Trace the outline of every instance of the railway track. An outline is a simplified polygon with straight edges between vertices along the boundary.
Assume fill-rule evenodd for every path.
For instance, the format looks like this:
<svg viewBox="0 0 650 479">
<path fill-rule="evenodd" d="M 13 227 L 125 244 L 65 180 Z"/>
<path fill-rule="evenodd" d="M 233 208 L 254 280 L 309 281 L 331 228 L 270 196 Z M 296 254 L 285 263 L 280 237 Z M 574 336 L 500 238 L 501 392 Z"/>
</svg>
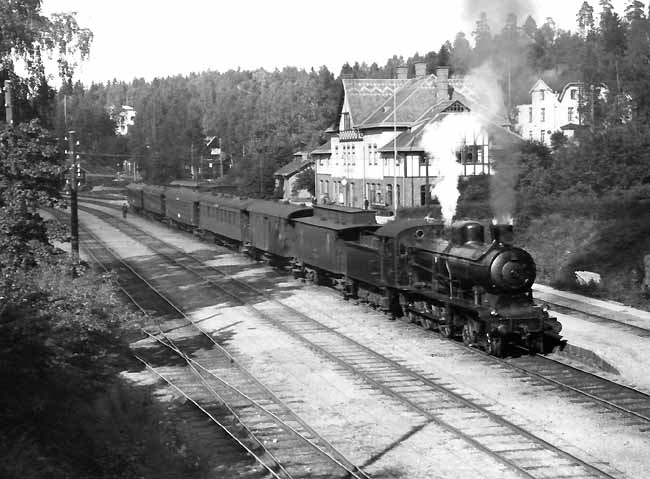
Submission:
<svg viewBox="0 0 650 479">
<path fill-rule="evenodd" d="M 584 303 L 578 306 L 569 299 L 561 296 L 548 293 L 543 293 L 537 292 L 538 296 L 542 297 L 544 302 L 550 305 L 554 311 L 570 315 L 593 323 L 611 325 L 620 329 L 629 331 L 640 337 L 650 337 L 650 329 L 647 325 L 648 321 L 643 322 L 631 315 L 622 311 L 606 311 L 601 308 Z"/>
<path fill-rule="evenodd" d="M 235 302 L 249 308 L 258 315 L 356 376 L 360 377 L 377 389 L 401 402 L 407 407 L 463 439 L 470 445 L 494 458 L 505 466 L 517 471 L 525 477 L 535 478 L 570 477 L 616 477 L 620 473 L 604 464 L 594 465 L 548 442 L 519 426 L 493 413 L 489 409 L 454 391 L 453 386 L 438 382 L 436 377 L 415 371 L 403 365 L 397 360 L 378 353 L 274 299 L 264 292 L 234 279 L 216 268 L 205 266 L 197 260 L 191 266 L 188 256 L 171 246 L 152 238 L 142 231 L 129 226 L 127 234 L 145 243 L 180 266 L 175 258 L 182 256 L 182 266 Z M 104 219 L 126 232 L 125 225 L 111 215 L 104 213 Z M 252 306 L 245 298 L 266 298 L 262 306 Z"/>
<path fill-rule="evenodd" d="M 545 356 L 537 355 L 532 356 L 527 354 L 514 358 L 501 359 L 488 355 L 470 347 L 470 351 L 482 357 L 486 363 L 506 364 L 518 371 L 527 373 L 531 380 L 536 379 L 544 381 L 543 385 L 553 385 L 566 391 L 570 391 L 586 400 L 596 401 L 610 409 L 620 412 L 638 420 L 638 425 L 643 431 L 650 426 L 650 395 L 636 389 L 623 385 L 589 372 Z M 104 217 L 111 221 L 113 220 L 109 215 Z M 255 292 L 260 294 L 260 289 Z M 534 382 L 528 381 L 533 386 Z M 176 254 L 179 250 L 174 250 Z M 221 274 L 226 274 L 222 270 Z"/>
<path fill-rule="evenodd" d="M 108 270 L 118 270 L 124 282 L 136 287 L 122 290 L 140 310 L 146 313 L 161 310 L 167 325 L 172 324 L 170 330 L 164 331 L 159 327 L 145 329 L 146 338 L 136 343 L 133 348 L 135 356 L 146 367 L 204 413 L 210 420 L 221 428 L 254 458 L 275 478 L 368 478 L 366 474 L 351 463 L 242 366 L 218 343 L 157 288 L 127 263 L 123 261 L 90 231 L 80 228 L 84 248 L 97 264 Z M 184 350 L 196 348 L 197 344 L 210 348 L 209 353 L 189 354 Z M 189 345 L 186 340 L 188 326 L 197 332 Z M 224 404 L 227 410 L 224 415 Z"/>
<path fill-rule="evenodd" d="M 627 421 L 627 425 L 637 425 L 641 432 L 650 432 L 650 396 L 640 391 L 608 380 L 596 375 L 545 356 L 531 355 L 514 358 L 501 359 L 501 361 L 527 374 L 543 380 L 544 384 L 552 384 L 565 391 L 574 393 L 582 397 L 583 402 L 595 401 L 614 411 L 626 416 L 634 421 Z"/>
</svg>

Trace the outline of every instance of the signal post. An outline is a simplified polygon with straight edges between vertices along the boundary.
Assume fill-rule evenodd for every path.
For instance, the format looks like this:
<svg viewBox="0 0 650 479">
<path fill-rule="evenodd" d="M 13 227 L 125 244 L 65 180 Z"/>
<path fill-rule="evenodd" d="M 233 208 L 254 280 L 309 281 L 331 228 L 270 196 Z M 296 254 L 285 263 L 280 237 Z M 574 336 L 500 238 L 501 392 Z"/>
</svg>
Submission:
<svg viewBox="0 0 650 479">
<path fill-rule="evenodd" d="M 69 185 L 71 216 L 71 220 L 70 224 L 71 230 L 71 254 L 72 260 L 75 264 L 79 262 L 79 241 L 78 218 L 78 201 L 77 197 L 78 187 L 78 180 L 80 176 L 80 165 L 78 162 L 79 156 L 76 152 L 76 147 L 78 143 L 75 138 L 75 131 L 72 130 L 68 132 L 68 145 L 69 175 L 68 181 Z"/>
</svg>

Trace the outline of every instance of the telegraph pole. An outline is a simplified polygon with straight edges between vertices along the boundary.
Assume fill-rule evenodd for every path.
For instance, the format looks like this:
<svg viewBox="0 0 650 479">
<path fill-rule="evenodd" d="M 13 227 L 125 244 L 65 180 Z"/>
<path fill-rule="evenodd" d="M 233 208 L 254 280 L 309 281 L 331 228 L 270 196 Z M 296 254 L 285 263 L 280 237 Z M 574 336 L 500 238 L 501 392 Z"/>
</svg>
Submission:
<svg viewBox="0 0 650 479">
<path fill-rule="evenodd" d="M 4 85 L 4 90 L 5 94 L 4 96 L 5 100 L 6 118 L 6 123 L 9 125 L 13 125 L 13 114 L 12 91 L 12 84 L 11 80 L 5 80 Z"/>
<path fill-rule="evenodd" d="M 11 80 L 5 80 L 4 85 L 4 90 L 5 94 L 4 96 L 5 102 L 6 120 L 6 124 L 13 127 L 13 114 L 12 91 L 12 84 Z M 11 159 L 11 174 L 15 176 L 17 173 L 17 171 L 15 163 L 15 159 Z"/>
<path fill-rule="evenodd" d="M 77 196 L 78 178 L 80 175 L 80 166 L 77 160 L 79 158 L 76 152 L 77 142 L 75 138 L 75 131 L 71 130 L 68 133 L 68 157 L 70 166 L 69 175 L 69 185 L 71 213 L 71 255 L 73 263 L 77 264 L 79 261 L 79 240 L 78 217 L 78 201 Z"/>
<path fill-rule="evenodd" d="M 223 163 L 223 155 L 222 144 L 222 140 L 223 139 L 219 138 L 219 154 L 220 174 L 220 178 L 223 178 L 224 174 Z"/>
</svg>

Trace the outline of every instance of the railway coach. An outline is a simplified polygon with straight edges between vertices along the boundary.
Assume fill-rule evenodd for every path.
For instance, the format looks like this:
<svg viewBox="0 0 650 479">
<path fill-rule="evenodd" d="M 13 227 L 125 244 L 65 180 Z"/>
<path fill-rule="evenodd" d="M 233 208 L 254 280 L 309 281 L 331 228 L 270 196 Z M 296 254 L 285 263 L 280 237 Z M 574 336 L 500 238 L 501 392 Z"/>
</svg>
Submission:
<svg viewBox="0 0 650 479">
<path fill-rule="evenodd" d="M 199 201 L 200 195 L 197 191 L 180 187 L 167 187 L 165 191 L 164 199 L 165 209 L 164 215 L 166 219 L 178 225 L 183 229 L 192 231 L 199 226 L 199 220 L 200 214 Z"/>
<path fill-rule="evenodd" d="M 157 219 L 162 220 L 166 215 L 166 204 L 165 187 L 153 185 L 143 185 L 142 189 L 143 207 L 144 211 L 153 216 Z"/>
<path fill-rule="evenodd" d="M 381 226 L 376 223 L 374 211 L 354 208 L 330 205 L 314 205 L 312 216 L 298 219 L 296 221 L 295 258 L 293 266 L 294 277 L 304 277 L 318 284 L 326 279 L 331 282 L 339 289 L 343 289 L 348 268 L 348 250 L 345 245 L 346 241 L 358 240 L 363 233 L 372 232 Z"/>
<path fill-rule="evenodd" d="M 218 241 L 236 247 L 240 247 L 244 241 L 243 233 L 248 227 L 248 220 L 247 207 L 255 200 L 219 194 L 203 193 L 198 196 L 199 208 L 198 233 L 205 237 L 209 236 Z"/>
<path fill-rule="evenodd" d="M 312 207 L 293 204 L 287 202 L 263 200 L 254 200 L 245 207 L 243 212 L 242 233 L 245 251 L 255 257 L 262 256 L 271 261 L 283 263 L 297 255 L 295 247 L 296 241 L 296 223 L 299 219 L 312 216 L 313 212 Z"/>
<path fill-rule="evenodd" d="M 131 183 L 126 186 L 127 194 L 127 198 L 129 206 L 133 211 L 139 212 L 144 209 L 143 194 L 143 185 L 136 183 Z"/>
</svg>

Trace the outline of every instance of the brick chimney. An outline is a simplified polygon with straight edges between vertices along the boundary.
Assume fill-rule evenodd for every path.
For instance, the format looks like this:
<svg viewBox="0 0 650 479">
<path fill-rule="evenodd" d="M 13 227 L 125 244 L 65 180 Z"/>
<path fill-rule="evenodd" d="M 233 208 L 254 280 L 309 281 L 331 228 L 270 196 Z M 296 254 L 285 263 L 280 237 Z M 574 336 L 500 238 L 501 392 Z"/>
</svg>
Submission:
<svg viewBox="0 0 650 479">
<path fill-rule="evenodd" d="M 399 66 L 396 68 L 397 74 L 397 79 L 402 79 L 404 80 L 408 78 L 408 66 Z"/>
<path fill-rule="evenodd" d="M 436 85 L 436 94 L 438 100 L 449 100 L 449 80 L 448 82 L 449 66 L 439 66 L 436 70 L 436 78 L 437 76 Z"/>
<path fill-rule="evenodd" d="M 426 76 L 426 69 L 427 63 L 425 62 L 416 62 L 415 65 L 415 76 L 416 78 L 420 78 Z"/>
</svg>

